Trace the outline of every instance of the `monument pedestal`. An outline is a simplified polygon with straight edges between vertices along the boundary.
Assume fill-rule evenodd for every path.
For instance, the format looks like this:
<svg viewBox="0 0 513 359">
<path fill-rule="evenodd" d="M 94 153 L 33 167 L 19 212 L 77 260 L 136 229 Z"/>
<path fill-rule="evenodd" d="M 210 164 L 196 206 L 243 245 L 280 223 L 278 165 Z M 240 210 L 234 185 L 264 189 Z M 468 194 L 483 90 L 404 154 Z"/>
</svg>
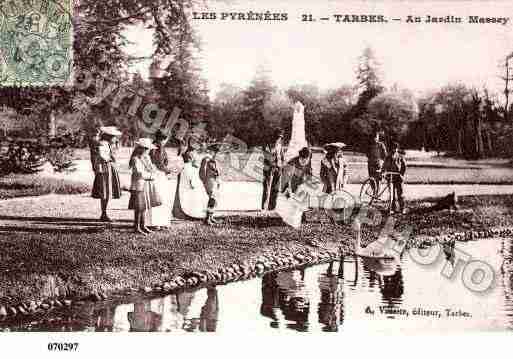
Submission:
<svg viewBox="0 0 513 359">
<path fill-rule="evenodd" d="M 297 156 L 299 151 L 303 148 L 308 146 L 306 139 L 305 130 L 304 107 L 301 102 L 297 101 L 294 106 L 294 110 L 292 124 L 292 128 L 291 137 L 285 156 L 285 160 L 288 161 L 294 157 Z"/>
</svg>

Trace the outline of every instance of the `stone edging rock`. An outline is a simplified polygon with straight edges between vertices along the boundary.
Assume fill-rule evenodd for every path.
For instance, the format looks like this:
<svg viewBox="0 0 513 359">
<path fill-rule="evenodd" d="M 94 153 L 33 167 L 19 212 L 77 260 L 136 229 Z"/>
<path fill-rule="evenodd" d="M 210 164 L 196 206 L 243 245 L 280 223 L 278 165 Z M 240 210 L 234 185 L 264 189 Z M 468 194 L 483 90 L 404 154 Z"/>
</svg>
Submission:
<svg viewBox="0 0 513 359">
<path fill-rule="evenodd" d="M 168 281 L 133 290 L 148 295 L 156 294 L 165 295 L 177 290 L 196 288 L 210 284 L 215 285 L 223 284 L 239 280 L 251 279 L 269 272 L 283 270 L 300 266 L 305 266 L 318 264 L 338 258 L 339 253 L 327 250 L 319 250 L 305 251 L 301 253 L 293 254 L 264 255 L 257 258 L 253 264 L 234 264 L 211 271 L 191 271 L 175 277 Z M 83 298 L 73 300 L 69 298 L 56 298 L 41 300 L 33 300 L 10 306 L 0 305 L 0 320 L 10 319 L 16 317 L 43 313 L 56 308 L 69 307 L 85 301 L 99 302 L 108 299 L 108 294 L 95 292 Z"/>
</svg>

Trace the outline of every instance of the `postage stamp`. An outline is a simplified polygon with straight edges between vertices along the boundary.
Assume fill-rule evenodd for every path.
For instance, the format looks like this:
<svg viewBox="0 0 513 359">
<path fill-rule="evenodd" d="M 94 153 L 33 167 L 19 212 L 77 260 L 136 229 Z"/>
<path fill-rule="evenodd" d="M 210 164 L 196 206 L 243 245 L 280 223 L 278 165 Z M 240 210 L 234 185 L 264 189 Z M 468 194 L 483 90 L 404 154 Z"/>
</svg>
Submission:
<svg viewBox="0 0 513 359">
<path fill-rule="evenodd" d="M 22 86 L 63 84 L 67 82 L 71 72 L 72 44 L 72 28 L 70 11 L 71 5 L 69 0 L 13 0 L 0 3 L 0 84 L 7 86 L 17 85 Z"/>
</svg>

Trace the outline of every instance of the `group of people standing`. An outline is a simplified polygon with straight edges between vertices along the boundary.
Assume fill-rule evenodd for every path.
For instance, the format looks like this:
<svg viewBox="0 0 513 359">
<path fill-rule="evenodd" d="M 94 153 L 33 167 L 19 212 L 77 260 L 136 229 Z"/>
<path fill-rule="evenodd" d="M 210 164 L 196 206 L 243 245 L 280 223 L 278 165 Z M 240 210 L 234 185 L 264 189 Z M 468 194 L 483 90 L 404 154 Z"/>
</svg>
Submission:
<svg viewBox="0 0 513 359">
<path fill-rule="evenodd" d="M 397 208 L 397 203 L 399 207 L 398 211 L 403 214 L 405 213 L 403 185 L 406 172 L 406 162 L 402 153 L 398 142 L 392 142 L 392 151 L 388 153 L 385 145 L 381 140 L 383 133 L 376 130 L 373 140 L 370 145 L 367 153 L 368 161 L 368 169 L 369 177 L 374 179 L 374 192 L 377 193 L 384 172 L 387 171 L 391 173 L 390 177 L 392 192 L 392 205 L 389 210 L 392 215 Z"/>
<path fill-rule="evenodd" d="M 197 137 L 191 136 L 181 144 L 178 153 L 184 159 L 184 167 L 178 177 L 177 187 L 173 192 L 169 179 L 172 173 L 166 148 L 170 135 L 158 130 L 153 139 L 148 137 L 140 138 L 136 141 L 129 162 L 131 173 L 129 208 L 134 211 L 134 232 L 141 234 L 148 234 L 156 230 L 163 230 L 169 227 L 172 218 L 203 218 L 206 224 L 211 225 L 218 222 L 214 217 L 220 185 L 219 173 L 215 157 L 220 148 L 220 144 L 216 143 L 208 145 L 206 154 L 200 155 L 201 142 Z M 100 128 L 99 138 L 91 144 L 91 159 L 95 176 L 92 193 L 92 197 L 101 200 L 101 221 L 110 222 L 107 212 L 109 200 L 120 198 L 122 191 L 116 161 L 112 147 L 117 137 L 121 136 L 121 132 L 113 126 L 105 126 Z"/>
<path fill-rule="evenodd" d="M 312 166 L 312 151 L 307 147 L 302 148 L 297 155 L 289 161 L 285 161 L 285 150 L 283 144 L 283 131 L 277 130 L 273 137 L 273 142 L 265 147 L 264 156 L 263 183 L 262 210 L 275 210 L 278 196 L 281 192 L 287 197 L 296 192 L 300 185 L 312 180 L 313 173 Z M 347 163 L 344 159 L 343 150 L 346 145 L 340 142 L 337 142 L 324 145 L 325 155 L 321 162 L 319 177 L 323 185 L 323 192 L 327 194 L 331 194 L 344 188 L 348 178 L 348 167 Z"/>
<path fill-rule="evenodd" d="M 220 174 L 216 156 L 223 144 L 215 143 L 206 146 L 206 153 L 200 153 L 200 149 L 204 148 L 199 137 L 191 136 L 180 142 L 178 153 L 183 158 L 184 166 L 178 177 L 176 189 L 171 187 L 169 178 L 172 174 L 166 147 L 171 135 L 158 130 L 153 139 L 145 137 L 137 139 L 129 161 L 129 167 L 131 171 L 130 196 L 128 208 L 134 211 L 134 232 L 147 235 L 154 230 L 162 230 L 168 227 L 173 217 L 177 219 L 203 218 L 206 224 L 211 225 L 218 223 L 214 216 L 218 203 L 220 187 Z M 288 198 L 297 191 L 301 185 L 312 181 L 312 150 L 307 147 L 302 148 L 297 155 L 287 162 L 285 158 L 285 148 L 283 142 L 283 132 L 279 129 L 274 132 L 271 143 L 264 147 L 263 190 L 261 206 L 262 210 L 276 210 L 277 200 L 280 194 Z M 122 133 L 113 126 L 100 127 L 99 138 L 91 144 L 91 159 L 95 177 L 93 186 L 92 197 L 101 200 L 101 220 L 107 222 L 111 221 L 107 214 L 108 200 L 120 198 L 122 190 L 113 149 L 113 145 Z M 397 143 L 393 143 L 393 150 L 389 155 L 377 132 L 367 152 L 369 177 L 374 178 L 377 187 L 380 183 L 383 169 L 396 173 L 391 178 L 394 191 L 394 207 L 397 198 L 401 212 L 404 212 L 403 183 L 406 168 L 406 164 Z M 325 154 L 320 164 L 319 178 L 322 183 L 322 192 L 329 195 L 344 189 L 348 179 L 349 169 L 342 150 L 346 144 L 339 142 L 324 145 Z"/>
</svg>

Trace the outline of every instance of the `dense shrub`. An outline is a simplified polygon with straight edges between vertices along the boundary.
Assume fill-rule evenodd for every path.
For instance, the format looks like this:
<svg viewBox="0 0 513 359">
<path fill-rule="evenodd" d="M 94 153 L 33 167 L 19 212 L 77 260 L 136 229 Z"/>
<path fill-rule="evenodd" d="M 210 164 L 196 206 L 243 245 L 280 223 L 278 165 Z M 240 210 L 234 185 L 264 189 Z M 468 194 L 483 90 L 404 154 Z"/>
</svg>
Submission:
<svg viewBox="0 0 513 359">
<path fill-rule="evenodd" d="M 45 156 L 48 161 L 49 161 L 53 168 L 57 172 L 68 172 L 75 170 L 74 158 L 75 159 L 74 153 L 74 149 L 67 147 L 61 148 L 49 148 Z"/>
<path fill-rule="evenodd" d="M 8 138 L 0 148 L 0 175 L 6 175 L 12 173 L 29 174 L 39 172 L 43 164 L 48 161 L 56 172 L 74 171 L 74 150 L 79 144 L 81 136 L 74 134 L 68 134 L 66 135 L 49 139 L 44 137 L 36 139 L 14 139 Z"/>
<path fill-rule="evenodd" d="M 38 172 L 41 165 L 45 162 L 45 158 L 44 154 L 45 150 L 39 143 L 38 141 L 16 141 L 8 144 L 6 148 L 1 152 L 0 161 L 0 174 L 5 175 L 11 173 L 29 174 Z"/>
</svg>

